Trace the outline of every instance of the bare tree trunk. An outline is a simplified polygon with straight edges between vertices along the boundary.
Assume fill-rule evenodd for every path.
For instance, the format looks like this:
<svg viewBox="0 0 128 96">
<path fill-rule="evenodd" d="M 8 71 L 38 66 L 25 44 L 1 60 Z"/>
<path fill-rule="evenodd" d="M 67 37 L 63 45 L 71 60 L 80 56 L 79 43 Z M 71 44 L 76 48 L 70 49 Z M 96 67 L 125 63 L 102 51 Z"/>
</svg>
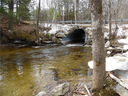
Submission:
<svg viewBox="0 0 128 96">
<path fill-rule="evenodd" d="M 56 10 L 55 12 L 54 10 L 53 18 L 52 19 L 52 23 L 54 21 L 55 17 Z"/>
<path fill-rule="evenodd" d="M 1 6 L 1 11 L 3 8 L 3 0 L 0 0 Z"/>
<path fill-rule="evenodd" d="M 119 26 L 117 26 L 118 22 L 119 8 L 119 4 L 121 0 L 118 0 L 117 3 L 115 15 L 116 22 L 115 20 L 116 28 Z"/>
<path fill-rule="evenodd" d="M 65 15 L 64 9 L 65 9 L 63 5 L 63 23 L 64 25 L 65 17 L 64 19 Z"/>
<path fill-rule="evenodd" d="M 49 12 L 50 6 L 49 8 L 50 4 L 49 6 L 49 1 L 47 0 L 45 1 L 48 7 L 47 16 L 49 16 Z M 47 22 L 47 26 L 48 28 L 49 19 L 50 18 L 47 18 L 48 24 Z"/>
<path fill-rule="evenodd" d="M 77 21 L 79 19 L 78 15 L 79 17 L 79 0 L 76 0 L 76 17 Z"/>
<path fill-rule="evenodd" d="M 13 0 L 10 0 L 8 1 L 9 5 L 9 15 L 10 13 L 9 20 L 9 24 L 8 29 L 11 30 L 13 29 L 13 7 L 14 3 Z"/>
<path fill-rule="evenodd" d="M 16 2 L 16 20 L 18 20 L 18 0 Z"/>
<path fill-rule="evenodd" d="M 78 16 L 79 8 L 79 0 L 74 0 L 75 9 L 74 13 L 75 17 L 75 21 L 78 20 Z M 76 22 L 75 23 L 76 25 Z"/>
<path fill-rule="evenodd" d="M 19 6 L 18 10 L 19 12 L 23 10 L 20 9 L 21 5 L 21 0 L 19 0 Z M 19 19 L 18 17 L 19 21 L 19 25 L 20 25 L 21 17 L 21 13 L 17 13 L 19 14 Z"/>
<path fill-rule="evenodd" d="M 118 24 L 119 11 L 121 6 L 119 6 L 122 0 L 118 0 L 117 3 L 116 9 L 115 18 L 116 19 L 115 22 L 116 27 L 115 28 L 115 33 L 117 33 L 118 27 L 117 23 Z"/>
<path fill-rule="evenodd" d="M 76 9 L 76 0 L 74 0 L 74 10 L 75 22 L 77 20 Z M 76 25 L 76 22 L 75 23 Z"/>
<path fill-rule="evenodd" d="M 67 1 L 67 20 L 69 20 L 69 1 Z"/>
<path fill-rule="evenodd" d="M 72 7 L 73 15 L 73 20 L 75 20 L 75 3 L 73 1 L 73 9 Z"/>
<path fill-rule="evenodd" d="M 109 18 L 108 16 L 109 20 L 109 38 L 110 46 L 112 46 L 111 41 L 112 43 L 111 38 L 111 0 L 109 0 Z"/>
<path fill-rule="evenodd" d="M 105 55 L 104 40 L 104 33 L 102 31 L 103 23 L 102 8 L 102 0 L 91 0 L 91 14 L 92 26 L 92 30 L 93 50 L 92 49 L 93 57 L 93 90 L 98 90 L 102 88 L 106 80 L 105 62 Z"/>
<path fill-rule="evenodd" d="M 37 18 L 37 22 L 36 31 L 36 35 L 37 45 L 39 45 L 39 23 L 40 11 L 40 0 L 39 1 L 39 5 L 38 12 L 37 16 L 38 14 Z"/>
</svg>

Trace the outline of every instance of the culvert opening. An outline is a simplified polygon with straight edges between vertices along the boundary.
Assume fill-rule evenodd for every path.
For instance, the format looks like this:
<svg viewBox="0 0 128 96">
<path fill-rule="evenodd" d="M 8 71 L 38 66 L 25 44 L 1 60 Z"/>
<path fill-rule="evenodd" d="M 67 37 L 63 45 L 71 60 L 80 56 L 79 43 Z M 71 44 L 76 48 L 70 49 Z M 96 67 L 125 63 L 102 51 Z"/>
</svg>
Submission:
<svg viewBox="0 0 128 96">
<path fill-rule="evenodd" d="M 82 44 L 86 43 L 86 34 L 84 30 L 82 29 L 75 29 L 73 32 L 69 33 L 66 37 L 62 39 L 61 43 L 64 44 L 73 44 L 76 43 L 74 44 L 78 43 Z"/>
</svg>

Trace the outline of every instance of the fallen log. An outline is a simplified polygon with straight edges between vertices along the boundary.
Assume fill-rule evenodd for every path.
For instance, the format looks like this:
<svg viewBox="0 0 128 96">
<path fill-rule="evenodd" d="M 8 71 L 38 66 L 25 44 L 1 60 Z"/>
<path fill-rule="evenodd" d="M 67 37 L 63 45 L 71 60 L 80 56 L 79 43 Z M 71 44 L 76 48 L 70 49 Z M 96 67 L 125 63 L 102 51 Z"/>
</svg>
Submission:
<svg viewBox="0 0 128 96">
<path fill-rule="evenodd" d="M 114 74 L 109 73 L 109 76 L 113 79 L 123 87 L 128 90 L 128 84 L 126 84 L 126 83 L 121 81 L 120 79 L 113 75 Z"/>
<path fill-rule="evenodd" d="M 113 56 L 118 53 L 124 53 L 128 51 L 123 49 L 118 49 L 114 48 L 112 49 L 106 49 L 106 51 L 111 51 L 111 53 L 107 56 L 110 57 L 108 56 Z"/>
<path fill-rule="evenodd" d="M 123 51 L 124 52 L 128 51 L 128 50 L 124 49 L 121 49 L 113 48 L 111 49 L 106 49 L 106 51 L 110 51 L 121 52 Z"/>
</svg>

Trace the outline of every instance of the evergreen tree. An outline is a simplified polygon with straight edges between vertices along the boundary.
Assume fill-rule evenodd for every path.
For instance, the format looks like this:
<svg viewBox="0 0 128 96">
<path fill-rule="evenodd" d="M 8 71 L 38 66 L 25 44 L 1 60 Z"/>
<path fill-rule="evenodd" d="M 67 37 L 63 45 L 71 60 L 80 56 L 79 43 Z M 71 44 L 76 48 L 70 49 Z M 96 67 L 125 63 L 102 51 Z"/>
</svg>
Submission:
<svg viewBox="0 0 128 96">
<path fill-rule="evenodd" d="M 16 4 L 16 11 L 17 9 L 16 14 L 16 18 L 19 22 L 20 25 L 20 21 L 23 20 L 29 20 L 30 19 L 30 15 L 29 11 L 30 11 L 28 7 L 28 6 L 31 1 L 32 0 L 17 0 L 16 2 L 17 6 Z"/>
</svg>

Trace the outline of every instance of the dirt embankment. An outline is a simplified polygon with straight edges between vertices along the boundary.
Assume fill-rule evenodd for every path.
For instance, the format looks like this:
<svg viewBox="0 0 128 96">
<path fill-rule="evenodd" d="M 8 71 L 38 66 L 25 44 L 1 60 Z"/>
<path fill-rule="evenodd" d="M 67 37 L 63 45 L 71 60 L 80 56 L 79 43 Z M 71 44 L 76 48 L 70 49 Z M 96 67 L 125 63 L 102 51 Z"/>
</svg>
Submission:
<svg viewBox="0 0 128 96">
<path fill-rule="evenodd" d="M 8 17 L 0 13 L 0 22 L 1 20 L 0 25 L 0 44 L 15 43 L 22 43 L 20 44 L 25 43 L 30 44 L 34 44 L 36 40 L 36 32 L 35 25 L 22 22 L 20 22 L 20 25 L 16 22 L 13 23 L 13 30 L 8 30 L 8 24 L 9 22 Z"/>
</svg>

